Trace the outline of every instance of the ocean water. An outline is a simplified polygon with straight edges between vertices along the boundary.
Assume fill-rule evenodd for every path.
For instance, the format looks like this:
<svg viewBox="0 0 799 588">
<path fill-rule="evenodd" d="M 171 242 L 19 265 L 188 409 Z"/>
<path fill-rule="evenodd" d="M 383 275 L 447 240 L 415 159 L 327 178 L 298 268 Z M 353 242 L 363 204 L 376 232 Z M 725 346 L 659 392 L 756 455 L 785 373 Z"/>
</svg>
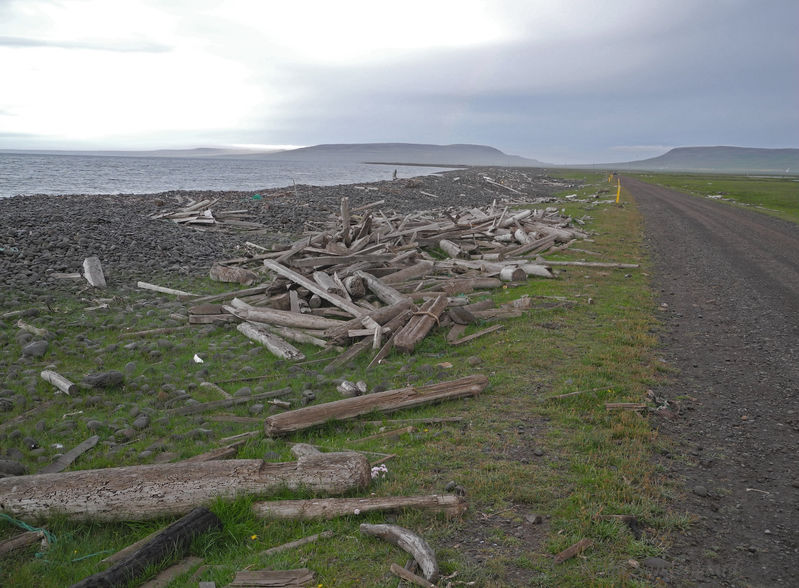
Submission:
<svg viewBox="0 0 799 588">
<path fill-rule="evenodd" d="M 20 154 L 0 153 L 0 198 L 18 195 L 41 194 L 90 194 L 155 193 L 170 190 L 236 190 L 247 191 L 288 186 L 295 184 L 331 185 L 390 180 L 395 169 L 399 177 L 404 178 L 441 172 L 448 168 L 329 162 L 292 162 L 226 158 L 178 158 Z"/>
</svg>

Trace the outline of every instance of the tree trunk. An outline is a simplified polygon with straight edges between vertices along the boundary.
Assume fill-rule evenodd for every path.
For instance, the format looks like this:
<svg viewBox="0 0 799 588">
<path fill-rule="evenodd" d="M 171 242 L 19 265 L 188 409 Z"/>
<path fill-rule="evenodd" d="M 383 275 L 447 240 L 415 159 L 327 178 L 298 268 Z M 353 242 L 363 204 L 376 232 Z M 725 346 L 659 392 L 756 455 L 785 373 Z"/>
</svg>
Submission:
<svg viewBox="0 0 799 588">
<path fill-rule="evenodd" d="M 195 463 L 183 462 L 22 476 L 0 479 L 0 506 L 4 512 L 18 518 L 41 518 L 61 514 L 72 520 L 89 520 L 110 521 L 141 520 L 185 514 L 195 507 L 208 504 L 218 498 L 231 499 L 240 495 L 268 493 L 283 488 L 294 490 L 301 488 L 336 494 L 367 487 L 371 478 L 370 464 L 362 455 L 353 452 L 321 453 L 309 446 L 296 445 L 291 451 L 302 454 L 296 462 L 268 463 L 258 459 L 244 459 Z"/>
<path fill-rule="evenodd" d="M 385 276 L 382 279 L 383 283 L 389 285 L 398 284 L 409 280 L 426 276 L 434 269 L 434 263 L 424 260 L 413 265 Z M 408 252 L 412 254 L 416 252 Z"/>
<path fill-rule="evenodd" d="M 473 375 L 456 380 L 418 387 L 409 387 L 392 390 L 305 407 L 268 417 L 265 421 L 265 433 L 272 437 L 282 435 L 322 424 L 332 419 L 341 420 L 352 418 L 375 411 L 393 411 L 440 401 L 477 395 L 484 390 L 489 380 L 483 375 Z"/>
<path fill-rule="evenodd" d="M 424 510 L 444 513 L 449 517 L 459 516 L 466 511 L 466 502 L 462 497 L 454 495 L 431 495 L 427 496 L 364 498 L 336 498 L 297 500 L 288 500 L 257 502 L 251 507 L 257 517 L 285 519 L 330 519 L 342 516 L 363 514 L 374 511 L 394 511 L 404 509 Z"/>
<path fill-rule="evenodd" d="M 434 552 L 423 538 L 400 526 L 385 524 L 364 524 L 360 524 L 360 531 L 365 534 L 380 538 L 397 546 L 409 553 L 418 563 L 424 578 L 431 582 L 435 582 L 438 578 L 439 573 L 437 561 Z"/>
<path fill-rule="evenodd" d="M 308 314 L 303 314 L 267 308 L 251 307 L 245 303 L 234 299 L 230 306 L 224 306 L 225 310 L 244 320 L 254 322 L 304 329 L 328 329 L 342 325 L 342 321 Z"/>
</svg>

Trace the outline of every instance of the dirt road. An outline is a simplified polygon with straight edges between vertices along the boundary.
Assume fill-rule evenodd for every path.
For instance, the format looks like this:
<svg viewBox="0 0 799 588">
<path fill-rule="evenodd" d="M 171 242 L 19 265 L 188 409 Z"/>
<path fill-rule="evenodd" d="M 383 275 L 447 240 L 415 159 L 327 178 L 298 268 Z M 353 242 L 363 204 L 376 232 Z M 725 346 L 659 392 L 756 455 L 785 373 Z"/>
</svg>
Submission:
<svg viewBox="0 0 799 588">
<path fill-rule="evenodd" d="M 664 321 L 661 343 L 662 357 L 678 371 L 670 383 L 654 391 L 676 406 L 674 418 L 659 420 L 654 425 L 676 442 L 676 450 L 665 462 L 671 474 L 685 481 L 684 510 L 701 518 L 667 552 L 673 566 L 663 574 L 677 585 L 716 586 L 799 586 L 799 226 L 770 217 L 630 179 L 622 178 L 622 185 L 634 196 L 645 218 L 646 238 L 656 264 L 653 282 Z"/>
</svg>

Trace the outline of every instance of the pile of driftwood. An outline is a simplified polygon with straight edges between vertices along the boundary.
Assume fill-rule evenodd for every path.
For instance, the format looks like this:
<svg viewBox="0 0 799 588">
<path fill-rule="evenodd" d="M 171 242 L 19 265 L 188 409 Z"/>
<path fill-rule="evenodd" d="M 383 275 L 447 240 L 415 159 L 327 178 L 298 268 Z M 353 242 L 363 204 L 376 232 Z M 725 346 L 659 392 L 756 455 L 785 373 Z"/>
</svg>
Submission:
<svg viewBox="0 0 799 588">
<path fill-rule="evenodd" d="M 561 216 L 556 208 L 513 210 L 514 203 L 459 210 L 454 208 L 405 215 L 387 214 L 376 208 L 383 200 L 351 210 L 346 196 L 341 202 L 341 210 L 331 223 L 278 251 L 269 251 L 251 242 L 245 245 L 258 252 L 214 264 L 210 273 L 213 280 L 250 285 L 271 277 L 270 282 L 239 292 L 229 304 L 215 304 L 229 297 L 224 294 L 192 299 L 190 323 L 239 322 L 237 329 L 283 359 L 302 360 L 306 357 L 291 343 L 306 343 L 324 348 L 350 346 L 324 369 L 328 372 L 344 365 L 369 348 L 375 351 L 371 366 L 378 364 L 393 348 L 408 353 L 435 327 L 454 325 L 448 340 L 457 345 L 485 332 L 462 337 L 465 326 L 477 320 L 518 316 L 526 301 L 498 309 L 487 301 L 471 304 L 467 295 L 477 290 L 494 289 L 506 283 L 526 280 L 529 276 L 553 278 L 546 263 L 529 258 L 557 246 L 563 247 L 588 235 L 573 226 L 581 221 Z"/>
<path fill-rule="evenodd" d="M 264 225 L 246 220 L 245 219 L 251 215 L 248 209 L 220 210 L 212 208 L 218 203 L 219 199 L 206 199 L 199 201 L 180 195 L 176 195 L 178 208 L 150 215 L 150 219 L 166 219 L 182 225 L 189 226 L 196 229 L 206 229 L 210 228 L 217 229 L 243 231 L 265 229 Z"/>
</svg>

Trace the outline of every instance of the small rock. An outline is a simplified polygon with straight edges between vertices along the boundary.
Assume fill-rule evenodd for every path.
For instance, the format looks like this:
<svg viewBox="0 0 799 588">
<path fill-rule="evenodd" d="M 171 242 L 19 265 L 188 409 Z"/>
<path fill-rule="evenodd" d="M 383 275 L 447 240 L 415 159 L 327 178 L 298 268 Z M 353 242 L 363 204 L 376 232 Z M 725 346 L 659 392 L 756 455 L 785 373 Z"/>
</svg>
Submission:
<svg viewBox="0 0 799 588">
<path fill-rule="evenodd" d="M 209 437 L 213 434 L 212 430 L 204 428 L 197 428 L 192 430 L 188 434 L 188 436 L 194 439 L 205 439 Z"/>
<path fill-rule="evenodd" d="M 694 494 L 701 497 L 707 497 L 709 494 L 707 488 L 701 485 L 696 485 L 693 489 Z"/>
<path fill-rule="evenodd" d="M 456 488 L 457 484 L 455 481 L 450 481 L 446 484 L 445 489 L 445 491 L 450 492 L 451 492 Z"/>
<path fill-rule="evenodd" d="M 136 431 L 131 428 L 123 428 L 115 431 L 115 436 L 121 439 L 127 440 L 131 440 L 135 437 Z"/>
<path fill-rule="evenodd" d="M 468 365 L 472 367 L 475 367 L 482 364 L 483 363 L 483 359 L 477 356 L 471 356 L 466 359 Z"/>
<path fill-rule="evenodd" d="M 140 413 L 135 419 L 132 424 L 133 429 L 141 430 L 148 427 L 150 423 L 150 417 L 144 413 Z"/>
<path fill-rule="evenodd" d="M 0 474 L 7 476 L 12 476 L 25 475 L 27 471 L 24 465 L 15 460 L 0 459 Z"/>
<path fill-rule="evenodd" d="M 124 368 L 125 372 L 130 375 L 136 371 L 137 366 L 135 362 L 132 361 L 125 364 Z"/>
<path fill-rule="evenodd" d="M 529 514 L 525 516 L 525 520 L 529 523 L 532 524 L 540 524 L 543 522 L 543 518 L 541 515 L 537 514 Z"/>
<path fill-rule="evenodd" d="M 31 437 L 27 436 L 22 439 L 22 441 L 23 445 L 30 450 L 34 450 L 38 448 L 39 447 L 39 443 L 34 439 Z"/>
<path fill-rule="evenodd" d="M 651 556 L 646 558 L 641 562 L 643 566 L 647 567 L 651 569 L 662 570 L 670 567 L 670 563 L 658 557 Z"/>
<path fill-rule="evenodd" d="M 540 448 L 535 448 L 533 452 L 535 456 L 536 456 L 540 457 L 544 455 L 544 451 Z"/>
<path fill-rule="evenodd" d="M 97 389 L 100 388 L 112 388 L 121 385 L 124 381 L 124 375 L 120 372 L 116 370 L 110 370 L 112 371 L 101 372 L 90 374 L 84 377 L 83 383 L 91 388 Z"/>
<path fill-rule="evenodd" d="M 90 419 L 92 420 L 87 421 L 86 425 L 87 429 L 94 432 L 104 427 L 105 425 L 103 422 L 95 419 Z"/>
<path fill-rule="evenodd" d="M 249 413 L 254 416 L 258 415 L 262 413 L 264 409 L 264 404 L 259 403 L 255 403 L 250 406 L 248 410 Z"/>
<path fill-rule="evenodd" d="M 48 342 L 44 340 L 36 340 L 29 343 L 23 347 L 22 351 L 23 355 L 31 357 L 41 357 L 45 355 L 49 346 Z"/>
<path fill-rule="evenodd" d="M 249 387 L 242 387 L 234 392 L 233 396 L 236 397 L 242 397 L 251 396 L 252 392 L 251 388 Z"/>
</svg>

